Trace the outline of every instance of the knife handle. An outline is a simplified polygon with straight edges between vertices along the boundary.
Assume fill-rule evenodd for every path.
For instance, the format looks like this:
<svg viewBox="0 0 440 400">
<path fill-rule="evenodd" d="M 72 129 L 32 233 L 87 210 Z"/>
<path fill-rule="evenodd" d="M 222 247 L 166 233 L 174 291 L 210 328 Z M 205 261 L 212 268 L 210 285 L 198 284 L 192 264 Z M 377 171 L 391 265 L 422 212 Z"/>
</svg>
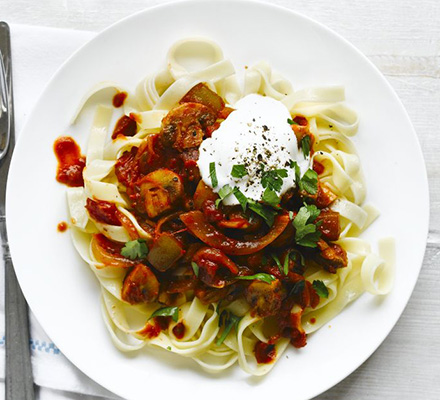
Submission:
<svg viewBox="0 0 440 400">
<path fill-rule="evenodd" d="M 7 237 L 4 217 L 0 217 L 0 229 L 3 242 L 3 251 L 5 266 L 5 306 L 6 338 L 5 342 L 6 348 L 6 367 L 5 378 L 6 400 L 34 400 L 34 388 L 31 363 L 29 332 L 28 307 L 18 283 L 9 252 L 9 247 L 7 243 Z"/>
</svg>

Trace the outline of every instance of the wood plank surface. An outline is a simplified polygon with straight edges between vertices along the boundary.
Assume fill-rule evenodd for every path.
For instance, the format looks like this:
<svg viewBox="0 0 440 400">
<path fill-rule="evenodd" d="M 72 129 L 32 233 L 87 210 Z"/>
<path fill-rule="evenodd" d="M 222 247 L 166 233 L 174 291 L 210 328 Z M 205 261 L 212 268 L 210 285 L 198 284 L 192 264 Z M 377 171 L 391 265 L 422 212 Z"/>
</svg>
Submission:
<svg viewBox="0 0 440 400">
<path fill-rule="evenodd" d="M 350 41 L 372 60 L 385 75 L 403 102 L 415 127 L 424 153 L 429 180 L 431 201 L 431 216 L 428 246 L 421 274 L 413 295 L 403 315 L 392 332 L 379 349 L 353 374 L 323 395 L 317 397 L 318 400 L 421 399 L 440 400 L 440 181 L 440 0 L 332 0 L 272 0 L 271 2 L 300 12 L 325 24 Z M 0 17 L 8 22 L 97 31 L 132 13 L 165 1 L 148 0 L 0 0 Z"/>
</svg>

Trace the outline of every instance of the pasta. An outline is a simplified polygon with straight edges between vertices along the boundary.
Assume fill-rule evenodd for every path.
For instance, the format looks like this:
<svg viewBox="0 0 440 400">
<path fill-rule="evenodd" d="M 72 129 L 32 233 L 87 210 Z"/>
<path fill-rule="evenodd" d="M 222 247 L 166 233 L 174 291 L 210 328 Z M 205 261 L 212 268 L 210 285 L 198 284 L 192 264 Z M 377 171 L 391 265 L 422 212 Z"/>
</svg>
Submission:
<svg viewBox="0 0 440 400">
<path fill-rule="evenodd" d="M 76 159 L 86 164 L 74 169 L 71 158 L 63 172 L 75 173 L 76 182 L 66 189 L 73 244 L 81 257 L 91 268 L 101 285 L 102 315 L 112 340 L 119 350 L 126 352 L 152 346 L 192 359 L 208 372 L 218 373 L 237 363 L 246 373 L 263 376 L 271 370 L 290 342 L 297 347 L 305 346 L 306 335 L 315 332 L 366 291 L 374 295 L 385 295 L 392 290 L 395 264 L 394 243 L 390 237 L 379 240 L 377 255 L 360 235 L 380 215 L 372 205 L 364 204 L 366 190 L 359 158 L 350 137 L 356 134 L 359 122 L 357 114 L 344 103 L 344 88 L 340 86 L 294 90 L 290 82 L 275 72 L 267 62 L 261 62 L 245 70 L 243 89 L 230 62 L 216 43 L 202 37 L 176 42 L 168 52 L 166 68 L 148 76 L 140 82 L 134 93 L 112 82 L 101 82 L 85 96 L 72 118 L 73 124 L 89 100 L 98 92 L 109 89 L 128 95 L 122 105 L 123 114 L 111 136 L 110 127 L 115 108 L 110 105 L 98 105 L 90 132 L 85 161 L 77 151 Z M 200 92 L 187 103 L 199 105 L 202 119 L 207 100 L 202 98 L 207 92 L 212 108 L 215 101 L 224 102 L 209 135 L 205 129 L 201 135 L 208 138 L 228 117 L 240 100 L 253 93 L 270 98 L 284 105 L 291 115 L 291 132 L 301 144 L 308 137 L 310 150 L 297 150 L 317 180 L 315 191 L 302 188 L 299 182 L 304 173 L 299 169 L 293 200 L 271 188 L 281 206 L 247 200 L 240 218 L 252 214 L 251 219 L 265 221 L 264 207 L 272 213 L 272 227 L 263 226 L 264 236 L 253 233 L 253 251 L 243 250 L 241 234 L 218 245 L 193 228 L 194 223 L 204 227 L 199 187 L 204 186 L 203 200 L 216 199 L 217 209 L 226 210 L 222 190 L 207 187 L 206 182 L 191 182 L 196 192 L 190 205 L 156 210 L 165 202 L 160 196 L 178 196 L 180 178 L 156 161 L 157 168 L 142 176 L 132 188 L 128 184 L 140 162 L 152 163 L 150 150 L 179 105 L 196 87 Z M 315 233 L 312 243 L 301 242 L 297 234 L 300 213 L 307 213 L 309 229 Z M 265 261 L 254 271 L 237 266 L 252 253 L 259 254 L 264 250 Z M 73 142 L 63 138 L 57 141 L 55 148 L 60 164 L 64 159 L 60 149 L 75 149 Z M 275 248 L 273 243 L 286 229 L 287 225 L 295 227 L 288 238 L 290 244 Z M 230 217 L 225 224 L 221 236 L 234 229 Z M 182 247 L 179 235 L 191 235 L 190 244 Z M 232 288 L 241 293 L 223 296 L 218 295 Z M 277 283 L 283 295 L 268 290 Z M 195 57 L 200 65 L 193 69 L 190 62 Z M 197 139 L 184 137 L 182 143 L 192 148 L 188 141 Z M 177 281 L 173 280 L 177 270 L 182 271 Z M 207 267 L 213 263 L 217 266 L 212 271 Z M 194 164 L 186 163 L 185 168 L 193 168 Z M 149 196 L 153 184 L 156 193 Z M 289 310 L 280 311 L 288 303 Z M 309 214 L 316 212 L 315 221 Z M 334 258 L 324 258 L 330 252 Z M 297 198 L 305 202 L 298 205 Z"/>
</svg>

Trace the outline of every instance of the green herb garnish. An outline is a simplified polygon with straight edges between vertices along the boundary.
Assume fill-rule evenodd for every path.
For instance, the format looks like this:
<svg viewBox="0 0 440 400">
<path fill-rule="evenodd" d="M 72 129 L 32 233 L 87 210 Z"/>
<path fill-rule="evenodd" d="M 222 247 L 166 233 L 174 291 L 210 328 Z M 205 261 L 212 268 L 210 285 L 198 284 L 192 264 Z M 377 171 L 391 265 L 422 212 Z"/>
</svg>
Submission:
<svg viewBox="0 0 440 400">
<path fill-rule="evenodd" d="M 280 203 L 280 198 L 274 190 L 269 187 L 267 187 L 264 192 L 262 197 L 262 201 L 270 205 L 275 207 L 276 206 Z"/>
<path fill-rule="evenodd" d="M 224 326 L 224 327 L 223 331 L 221 335 L 217 340 L 215 345 L 220 346 L 224 341 L 229 334 L 233 327 L 235 328 L 236 332 L 238 332 L 238 327 L 239 323 L 242 318 L 235 315 L 231 312 L 227 310 L 222 310 L 224 311 L 220 314 L 219 321 L 219 327 Z"/>
<path fill-rule="evenodd" d="M 269 284 L 276 280 L 276 279 L 273 275 L 265 273 L 258 273 L 254 275 L 242 276 L 237 277 L 237 279 L 244 280 L 259 280 Z"/>
<path fill-rule="evenodd" d="M 218 183 L 217 174 L 216 176 L 216 171 L 215 162 L 211 162 L 209 165 L 209 169 L 210 173 L 209 177 L 210 177 L 212 185 L 213 188 L 217 187 Z"/>
<path fill-rule="evenodd" d="M 322 280 L 314 280 L 312 284 L 313 287 L 316 291 L 320 298 L 328 298 L 329 294 L 328 288 L 326 286 Z"/>
<path fill-rule="evenodd" d="M 245 165 L 233 165 L 231 173 L 231 176 L 235 178 L 241 178 L 247 175 L 248 173 L 246 169 Z"/>
<path fill-rule="evenodd" d="M 272 226 L 273 225 L 275 216 L 277 213 L 276 211 L 272 209 L 254 201 L 250 199 L 248 199 L 248 207 L 257 214 L 259 215 L 264 219 L 268 226 Z"/>
<path fill-rule="evenodd" d="M 298 123 L 293 120 L 289 118 L 288 117 L 287 122 L 291 125 L 299 125 Z"/>
<path fill-rule="evenodd" d="M 298 186 L 299 183 L 301 178 L 300 173 L 300 168 L 296 161 L 290 160 L 290 168 L 294 168 L 295 172 L 295 181 Z"/>
<path fill-rule="evenodd" d="M 132 241 L 126 242 L 124 246 L 121 251 L 121 255 L 132 260 L 141 259 L 145 258 L 149 251 L 149 250 L 144 239 L 138 239 Z"/>
<path fill-rule="evenodd" d="M 289 270 L 289 265 L 290 255 L 290 251 L 286 254 L 283 265 L 283 271 L 282 271 L 287 277 Z"/>
<path fill-rule="evenodd" d="M 191 262 L 191 265 L 194 273 L 197 278 L 199 275 L 199 267 L 197 263 L 193 262 Z"/>
<path fill-rule="evenodd" d="M 287 170 L 285 169 L 274 169 L 276 170 L 271 170 L 263 172 L 261 180 L 261 183 L 264 189 L 268 187 L 273 190 L 277 192 L 281 190 L 283 183 L 283 179 L 281 178 L 284 178 L 288 176 Z"/>
<path fill-rule="evenodd" d="M 312 169 L 308 169 L 299 182 L 299 186 L 300 190 L 303 190 L 313 195 L 317 193 L 318 187 L 318 177 L 317 173 L 313 170 Z"/>
<path fill-rule="evenodd" d="M 179 307 L 175 306 L 176 307 L 167 307 L 161 308 L 157 310 L 151 315 L 149 319 L 156 317 L 162 316 L 167 317 L 172 317 L 173 321 L 176 322 L 178 321 L 179 313 Z"/>
<path fill-rule="evenodd" d="M 225 199 L 228 196 L 233 193 L 234 189 L 229 185 L 227 184 L 221 188 L 218 193 L 220 199 L 217 199 L 215 203 L 217 209 L 221 201 Z"/>
<path fill-rule="evenodd" d="M 311 139 L 309 135 L 305 135 L 301 140 L 301 147 L 305 157 L 308 157 L 310 153 L 311 145 Z"/>
<path fill-rule="evenodd" d="M 233 193 L 236 198 L 239 202 L 242 207 L 243 211 L 246 211 L 246 207 L 248 203 L 248 200 L 246 196 L 236 187 L 235 187 L 233 191 Z"/>
<path fill-rule="evenodd" d="M 317 242 L 321 236 L 321 232 L 317 229 L 317 225 L 313 223 L 320 214 L 320 210 L 314 205 L 305 205 L 300 208 L 292 223 L 296 230 L 295 235 L 295 240 L 297 244 L 305 247 L 309 247 L 313 248 L 317 247 Z"/>
<path fill-rule="evenodd" d="M 271 256 L 277 265 L 281 273 L 282 271 L 283 273 L 283 268 L 279 259 L 275 254 L 271 254 Z"/>
</svg>

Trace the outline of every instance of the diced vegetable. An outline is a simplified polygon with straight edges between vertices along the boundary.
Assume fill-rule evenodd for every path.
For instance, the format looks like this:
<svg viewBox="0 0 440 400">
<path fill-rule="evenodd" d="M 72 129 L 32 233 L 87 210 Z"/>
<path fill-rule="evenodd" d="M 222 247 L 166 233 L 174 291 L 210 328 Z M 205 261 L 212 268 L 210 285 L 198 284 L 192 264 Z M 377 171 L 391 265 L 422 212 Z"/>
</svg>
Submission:
<svg viewBox="0 0 440 400">
<path fill-rule="evenodd" d="M 271 243 L 284 231 L 290 220 L 288 214 L 281 214 L 276 216 L 272 227 L 266 235 L 258 239 L 241 241 L 226 236 L 209 224 L 202 212 L 198 211 L 191 211 L 180 216 L 180 217 L 192 234 L 211 247 L 217 248 L 221 250 L 226 254 L 231 255 L 244 255 L 254 253 L 262 249 Z"/>
<path fill-rule="evenodd" d="M 195 296 L 204 304 L 210 304 L 218 302 L 223 299 L 227 297 L 231 292 L 233 286 L 226 286 L 220 289 L 207 286 L 203 285 L 199 285 L 195 290 Z"/>
<path fill-rule="evenodd" d="M 317 258 L 319 264 L 323 265 L 326 270 L 332 273 L 336 273 L 336 269 L 346 267 L 348 263 L 347 254 L 345 250 L 337 244 L 332 243 L 328 243 L 321 239 L 317 243 L 319 251 Z"/>
<path fill-rule="evenodd" d="M 339 213 L 328 209 L 326 209 L 321 211 L 320 215 L 317 217 L 316 221 L 322 221 L 318 228 L 321 232 L 324 239 L 331 241 L 335 241 L 339 239 L 340 232 L 340 228 Z"/>
<path fill-rule="evenodd" d="M 199 266 L 198 278 L 207 285 L 211 287 L 220 288 L 224 287 L 227 283 L 227 279 L 232 277 L 238 274 L 238 268 L 235 263 L 231 260 L 221 251 L 213 248 L 205 247 L 196 252 L 192 260 Z"/>
<path fill-rule="evenodd" d="M 93 234 L 91 242 L 91 249 L 93 254 L 97 261 L 102 263 L 108 266 L 122 268 L 128 268 L 134 265 L 135 262 L 121 255 L 121 252 L 124 245 L 123 243 L 114 242 L 109 239 L 102 234 Z"/>
<path fill-rule="evenodd" d="M 328 187 L 320 183 L 318 183 L 318 191 L 316 195 L 316 198 L 315 203 L 318 208 L 324 208 L 328 206 L 334 201 L 337 199 L 337 195 L 332 192 Z"/>
<path fill-rule="evenodd" d="M 199 103 L 210 108 L 217 114 L 226 106 L 222 98 L 217 94 L 211 90 L 203 83 L 200 83 L 195 86 L 181 99 L 180 103 Z"/>
<path fill-rule="evenodd" d="M 216 113 L 209 108 L 201 104 L 195 103 L 185 103 L 173 109 L 172 109 L 162 121 L 161 140 L 164 147 L 173 147 L 179 151 L 190 148 L 199 146 L 203 140 L 204 132 L 208 126 L 213 125 L 216 120 Z"/>
<path fill-rule="evenodd" d="M 91 218 L 100 223 L 112 225 L 120 227 L 121 223 L 118 217 L 118 211 L 116 205 L 112 203 L 106 201 L 98 200 L 94 200 L 87 198 L 86 206 L 85 206 Z"/>
<path fill-rule="evenodd" d="M 150 218 L 154 218 L 173 208 L 183 195 L 183 185 L 179 176 L 170 170 L 166 169 L 159 169 L 147 175 L 138 182 L 140 189 L 140 201 L 139 205 L 142 211 L 146 212 Z"/>
<path fill-rule="evenodd" d="M 197 186 L 196 190 L 194 194 L 194 207 L 197 211 L 201 209 L 203 204 L 206 200 L 210 200 L 214 201 L 218 199 L 218 195 L 214 193 L 210 187 L 205 184 L 203 180 L 200 180 Z"/>
<path fill-rule="evenodd" d="M 299 348 L 306 346 L 306 334 L 301 324 L 301 318 L 303 311 L 299 305 L 295 305 L 292 309 L 280 317 L 279 322 L 280 331 L 282 336 L 290 339 L 291 342 L 294 347 Z"/>
<path fill-rule="evenodd" d="M 251 306 L 253 314 L 263 318 L 277 313 L 281 306 L 281 296 L 282 286 L 280 280 L 276 279 L 269 283 L 258 280 L 253 281 L 245 290 L 245 295 L 246 299 Z"/>
<path fill-rule="evenodd" d="M 147 260 L 159 271 L 165 271 L 171 267 L 184 253 L 183 247 L 181 243 L 172 235 L 167 233 L 163 233 L 155 239 L 153 243 L 147 256 Z"/>
<path fill-rule="evenodd" d="M 127 187 L 131 187 L 139 178 L 139 165 L 137 159 L 138 147 L 132 147 L 130 151 L 124 152 L 122 156 L 117 160 L 115 167 L 115 173 L 117 178 L 119 182 Z"/>
<path fill-rule="evenodd" d="M 129 272 L 125 278 L 121 292 L 121 299 L 131 304 L 148 303 L 155 301 L 159 294 L 159 283 L 156 277 L 149 267 L 143 264 L 139 263 Z"/>
</svg>

